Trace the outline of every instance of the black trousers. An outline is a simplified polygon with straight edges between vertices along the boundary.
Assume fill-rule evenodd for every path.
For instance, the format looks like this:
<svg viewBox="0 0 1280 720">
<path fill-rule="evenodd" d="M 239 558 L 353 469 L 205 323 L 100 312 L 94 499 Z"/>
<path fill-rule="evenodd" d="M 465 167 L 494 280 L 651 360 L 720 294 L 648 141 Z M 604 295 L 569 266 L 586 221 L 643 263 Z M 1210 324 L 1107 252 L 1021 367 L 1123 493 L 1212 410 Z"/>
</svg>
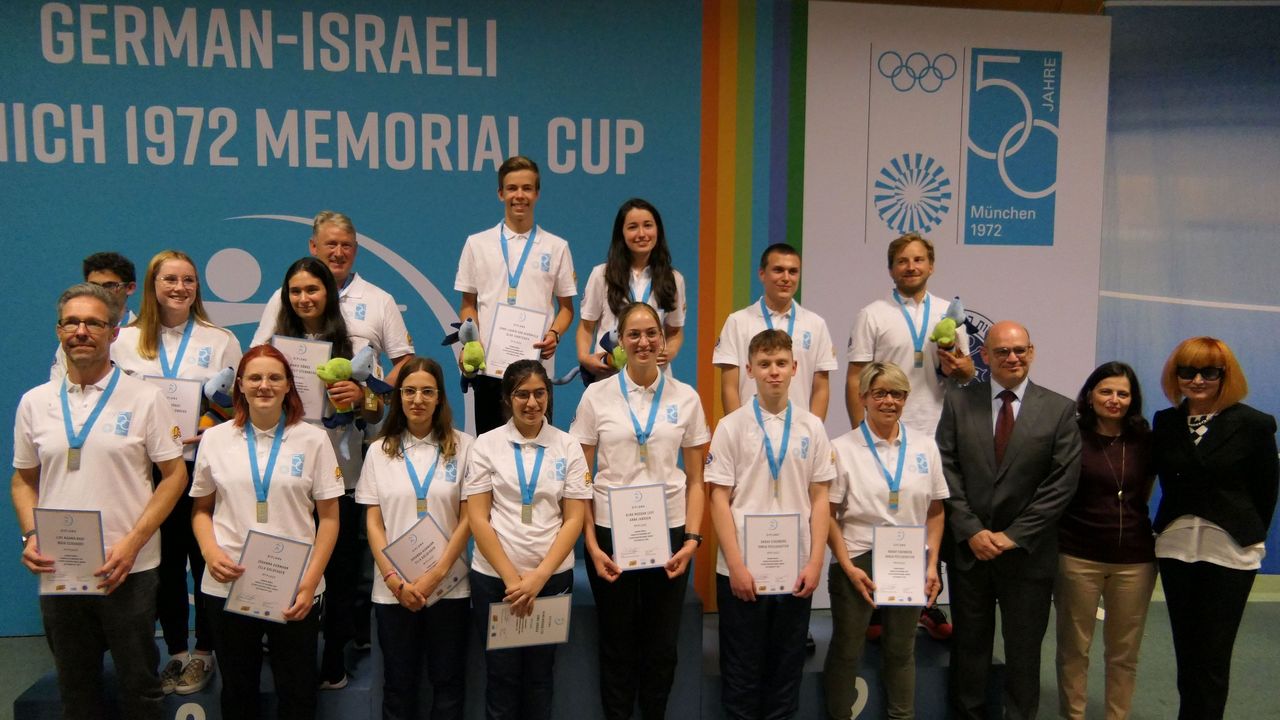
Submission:
<svg viewBox="0 0 1280 720">
<path fill-rule="evenodd" d="M 441 599 L 415 613 L 398 604 L 374 604 L 379 644 L 383 657 L 384 678 L 382 720 L 402 720 L 420 717 L 420 689 L 425 668 L 430 683 L 432 699 L 430 718 L 434 720 L 462 720 L 464 713 L 466 662 L 470 599 Z"/>
<path fill-rule="evenodd" d="M 625 572 L 611 584 L 598 575 L 592 562 L 587 560 L 586 570 L 597 608 L 599 640 L 600 689 L 605 718 L 609 720 L 630 720 L 638 699 L 641 717 L 647 720 L 664 718 L 677 663 L 677 647 L 682 607 L 688 585 L 688 571 L 676 579 L 669 579 L 662 567 Z M 611 530 L 598 525 L 594 528 L 600 549 L 612 556 L 613 550 Z M 671 548 L 679 548 L 683 542 L 684 526 L 669 529 Z"/>
<path fill-rule="evenodd" d="M 1041 646 L 1047 626 L 1052 591 L 1053 577 L 1027 577 L 1011 572 L 998 559 L 991 561 L 978 561 L 965 571 L 956 564 L 950 564 L 952 609 L 954 630 L 951 649 L 950 689 L 954 717 L 960 720 L 985 720 L 988 675 L 991 664 L 997 602 L 999 606 L 1005 655 L 1004 717 L 1010 720 L 1034 720 L 1037 715 L 1039 699 Z"/>
<path fill-rule="evenodd" d="M 501 397 L 501 380 L 478 374 L 470 380 L 473 397 L 476 435 L 478 435 L 503 425 L 506 421 L 505 413 Z"/>
<path fill-rule="evenodd" d="M 554 663 L 557 645 L 553 644 L 485 652 L 486 675 L 485 714 L 487 720 L 550 720 L 552 715 Z M 486 575 L 472 570 L 470 574 L 473 614 L 476 630 L 482 638 L 487 634 L 489 603 L 500 602 L 505 595 L 505 586 L 501 578 Z M 538 596 L 544 597 L 571 593 L 573 584 L 572 569 L 552 575 Z"/>
<path fill-rule="evenodd" d="M 339 531 L 334 549 L 324 572 L 325 584 L 325 608 L 322 621 L 325 639 L 321 667 L 322 680 L 339 681 L 346 672 L 345 661 L 345 645 L 356 636 L 357 591 L 360 579 L 360 566 L 362 555 L 368 553 L 368 546 L 361 540 L 360 531 L 363 521 L 363 508 L 356 503 L 352 494 L 348 493 L 338 498 L 339 516 Z M 365 612 L 371 611 L 366 604 Z"/>
<path fill-rule="evenodd" d="M 315 661 L 322 603 L 318 603 L 303 620 L 281 624 L 224 611 L 226 599 L 209 595 L 207 606 L 213 626 L 215 651 L 217 655 L 223 684 L 220 698 L 222 717 L 252 720 L 259 717 L 259 688 L 263 655 L 263 635 L 267 638 L 278 704 L 277 717 L 283 720 L 310 720 L 316 716 L 318 686 L 319 680 Z"/>
<path fill-rule="evenodd" d="M 1180 695 L 1179 720 L 1213 720 L 1223 718 L 1228 695 L 1230 668 L 1234 642 L 1257 571 L 1236 570 L 1205 562 L 1190 563 L 1164 558 L 1158 560 L 1161 580 L 1168 610 L 1177 666 L 1177 685 Z"/>
<path fill-rule="evenodd" d="M 806 652 L 805 646 L 811 607 L 811 598 L 799 598 L 792 595 L 762 595 L 753 602 L 741 601 L 732 594 L 728 576 L 716 574 L 716 589 L 720 615 L 719 638 L 722 681 L 721 701 L 725 716 L 734 720 L 778 720 L 794 717 L 799 709 L 799 691 Z"/>
<path fill-rule="evenodd" d="M 159 568 L 159 589 L 156 602 L 157 614 L 168 653 L 172 655 L 188 651 L 189 629 L 189 606 L 194 603 L 195 615 L 195 649 L 213 651 L 213 643 L 201 585 L 205 563 L 192 529 L 191 519 L 193 500 L 188 494 L 194 463 L 187 462 L 188 484 L 174 508 L 160 526 L 161 558 Z M 193 579 L 193 603 L 189 602 L 188 575 Z M 159 474 L 153 465 L 153 479 L 158 482 Z"/>
</svg>

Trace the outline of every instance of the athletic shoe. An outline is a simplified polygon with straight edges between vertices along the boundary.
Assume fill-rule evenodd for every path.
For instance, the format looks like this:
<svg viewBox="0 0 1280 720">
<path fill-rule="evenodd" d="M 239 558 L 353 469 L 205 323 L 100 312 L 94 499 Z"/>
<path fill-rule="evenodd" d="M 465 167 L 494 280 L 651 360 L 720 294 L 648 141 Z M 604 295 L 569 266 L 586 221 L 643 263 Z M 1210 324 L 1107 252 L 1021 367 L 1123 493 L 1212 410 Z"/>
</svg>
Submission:
<svg viewBox="0 0 1280 720">
<path fill-rule="evenodd" d="M 338 690 L 346 687 L 349 682 L 349 675 L 344 673 L 340 680 L 334 681 L 325 680 L 320 683 L 319 688 L 321 690 Z"/>
<path fill-rule="evenodd" d="M 883 631 L 883 627 L 879 608 L 875 608 L 871 616 L 865 634 L 868 641 L 875 643 L 880 641 Z"/>
<path fill-rule="evenodd" d="M 167 695 L 174 693 L 178 682 L 182 675 L 184 667 L 182 661 L 176 658 L 168 661 L 160 673 L 160 679 L 163 693 Z"/>
<path fill-rule="evenodd" d="M 952 636 L 953 628 L 944 612 L 937 606 L 923 608 L 917 625 L 924 628 L 933 639 L 941 641 L 947 640 Z"/>
<path fill-rule="evenodd" d="M 187 695 L 199 692 L 207 687 L 214 674 L 212 656 L 206 655 L 197 655 L 193 654 L 183 670 L 175 688 L 175 692 L 180 695 Z"/>
</svg>

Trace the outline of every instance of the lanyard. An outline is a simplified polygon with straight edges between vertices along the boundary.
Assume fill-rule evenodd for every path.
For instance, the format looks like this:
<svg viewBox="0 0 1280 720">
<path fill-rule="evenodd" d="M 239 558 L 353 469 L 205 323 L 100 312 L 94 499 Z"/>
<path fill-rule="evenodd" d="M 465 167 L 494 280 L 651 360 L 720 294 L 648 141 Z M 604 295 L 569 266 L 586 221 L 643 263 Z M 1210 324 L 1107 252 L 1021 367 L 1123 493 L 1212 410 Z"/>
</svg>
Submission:
<svg viewBox="0 0 1280 720">
<path fill-rule="evenodd" d="M 765 428 L 758 397 L 753 397 L 753 406 L 756 420 L 761 430 L 764 440 L 765 451 L 771 477 L 774 483 L 774 497 L 778 498 L 780 494 L 780 476 L 782 465 L 787 453 L 792 421 L 792 403 L 788 401 L 784 422 L 784 429 L 780 445 L 780 452 L 775 456 L 772 444 Z"/>
<path fill-rule="evenodd" d="M 759 301 L 760 309 L 767 329 L 772 330 L 774 328 L 770 312 L 762 295 Z M 787 332 L 788 336 L 793 336 L 797 312 L 794 299 L 791 304 Z"/>
<path fill-rule="evenodd" d="M 891 476 L 876 450 L 874 440 L 864 419 L 860 426 L 863 436 L 876 463 L 888 484 L 890 492 L 889 506 L 891 510 L 898 510 L 899 490 L 903 474 L 905 458 L 907 454 L 907 437 L 904 425 L 899 421 L 899 428 L 901 440 L 895 474 Z"/>
<path fill-rule="evenodd" d="M 652 279 L 646 284 L 646 285 L 642 294 L 638 299 L 635 294 L 633 285 L 629 282 L 628 285 L 628 296 L 631 301 L 634 302 L 648 303 L 652 293 Z"/>
<path fill-rule="evenodd" d="M 617 376 L 623 399 L 627 406 L 629 415 L 633 426 L 637 442 L 641 446 L 645 446 L 653 431 L 659 406 L 665 385 L 665 377 L 662 373 L 658 373 L 659 377 L 658 385 L 652 402 L 645 427 L 641 428 L 639 421 L 631 406 L 625 381 L 623 377 L 626 372 L 619 372 Z"/>
<path fill-rule="evenodd" d="M 162 337 L 158 343 L 158 355 L 163 377 L 171 379 L 177 378 L 187 348 L 192 335 L 195 322 L 195 318 L 193 314 L 188 320 L 184 329 L 173 363 L 169 362 Z"/>
<path fill-rule="evenodd" d="M 923 307 L 924 313 L 921 327 L 918 330 L 907 308 L 904 301 L 895 288 L 893 295 L 905 320 L 912 338 L 915 353 L 920 354 L 923 350 L 926 331 L 928 327 L 931 301 L 929 296 L 926 292 Z"/>
<path fill-rule="evenodd" d="M 499 227 L 500 245 L 504 261 L 504 265 L 508 278 L 508 287 L 507 304 L 515 305 L 516 299 L 516 290 L 533 246 L 537 230 L 536 224 L 531 230 L 514 273 L 510 272 L 510 265 L 507 239 L 504 230 L 505 223 L 500 223 Z"/>
<path fill-rule="evenodd" d="M 78 433 L 73 428 L 69 403 L 67 382 L 64 378 L 61 388 L 60 395 L 65 431 L 69 447 L 72 451 L 77 451 L 82 448 L 97 420 L 116 387 L 121 371 L 118 365 L 113 371 L 112 376 L 94 408 Z M 74 469 L 78 469 L 78 459 Z"/>
<path fill-rule="evenodd" d="M 426 509 L 425 504 L 427 495 L 440 458 L 440 452 L 438 447 L 435 457 L 428 471 L 424 482 L 420 479 L 415 467 L 410 459 L 407 447 L 403 452 L 403 458 L 418 501 L 417 505 L 419 517 L 424 516 Z"/>
<path fill-rule="evenodd" d="M 545 452 L 545 446 L 538 445 L 531 479 L 527 479 L 520 444 L 512 443 L 522 500 L 522 504 L 526 507 L 532 506 L 542 463 Z"/>
<path fill-rule="evenodd" d="M 259 503 L 266 503 L 272 478 L 285 430 L 286 415 L 282 414 L 277 426 L 268 458 L 266 473 L 264 477 L 259 467 L 256 449 L 256 439 L 252 421 L 247 421 L 245 425 L 249 462 L 256 496 Z"/>
</svg>

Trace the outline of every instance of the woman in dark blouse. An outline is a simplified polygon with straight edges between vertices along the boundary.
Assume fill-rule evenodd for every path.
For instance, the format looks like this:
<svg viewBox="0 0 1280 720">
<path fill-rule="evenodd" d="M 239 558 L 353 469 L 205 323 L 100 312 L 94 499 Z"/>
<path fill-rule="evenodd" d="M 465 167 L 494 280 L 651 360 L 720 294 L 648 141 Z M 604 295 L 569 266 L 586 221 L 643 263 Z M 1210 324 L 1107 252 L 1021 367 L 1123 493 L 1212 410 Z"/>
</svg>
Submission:
<svg viewBox="0 0 1280 720">
<path fill-rule="evenodd" d="M 1154 480 L 1150 451 L 1150 431 L 1142 412 L 1141 390 L 1132 367 L 1120 362 L 1108 362 L 1097 368 L 1086 381 L 1077 398 L 1078 421 L 1082 437 L 1082 467 L 1078 490 L 1059 524 L 1059 563 L 1054 592 L 1057 623 L 1057 665 L 1060 717 L 1081 720 L 1085 718 L 1089 656 L 1099 599 L 1104 600 L 1105 679 L 1106 719 L 1115 720 L 1128 717 L 1136 679 L 1136 667 L 1150 598 L 1155 585 L 1154 543 L 1148 513 L 1148 500 Z"/>
</svg>

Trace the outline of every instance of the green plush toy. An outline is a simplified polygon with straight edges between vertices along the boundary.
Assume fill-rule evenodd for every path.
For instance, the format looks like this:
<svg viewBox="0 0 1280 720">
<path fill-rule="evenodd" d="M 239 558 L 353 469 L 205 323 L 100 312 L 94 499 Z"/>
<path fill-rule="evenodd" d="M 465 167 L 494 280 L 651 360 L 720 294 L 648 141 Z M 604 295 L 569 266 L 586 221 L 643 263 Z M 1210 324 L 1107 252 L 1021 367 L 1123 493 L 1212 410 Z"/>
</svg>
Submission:
<svg viewBox="0 0 1280 720">
<path fill-rule="evenodd" d="M 965 322 L 965 315 L 962 303 L 958 295 L 948 307 L 943 318 L 937 324 L 929 337 L 942 349 L 950 351 L 955 347 L 958 338 L 957 333 L 957 328 Z"/>
<path fill-rule="evenodd" d="M 329 387 L 338 382 L 351 379 L 353 371 L 352 361 L 345 358 L 337 357 L 330 360 L 316 368 L 316 375 Z M 350 405 L 341 407 L 335 405 L 335 410 L 340 414 L 351 413 L 355 407 Z"/>
</svg>

